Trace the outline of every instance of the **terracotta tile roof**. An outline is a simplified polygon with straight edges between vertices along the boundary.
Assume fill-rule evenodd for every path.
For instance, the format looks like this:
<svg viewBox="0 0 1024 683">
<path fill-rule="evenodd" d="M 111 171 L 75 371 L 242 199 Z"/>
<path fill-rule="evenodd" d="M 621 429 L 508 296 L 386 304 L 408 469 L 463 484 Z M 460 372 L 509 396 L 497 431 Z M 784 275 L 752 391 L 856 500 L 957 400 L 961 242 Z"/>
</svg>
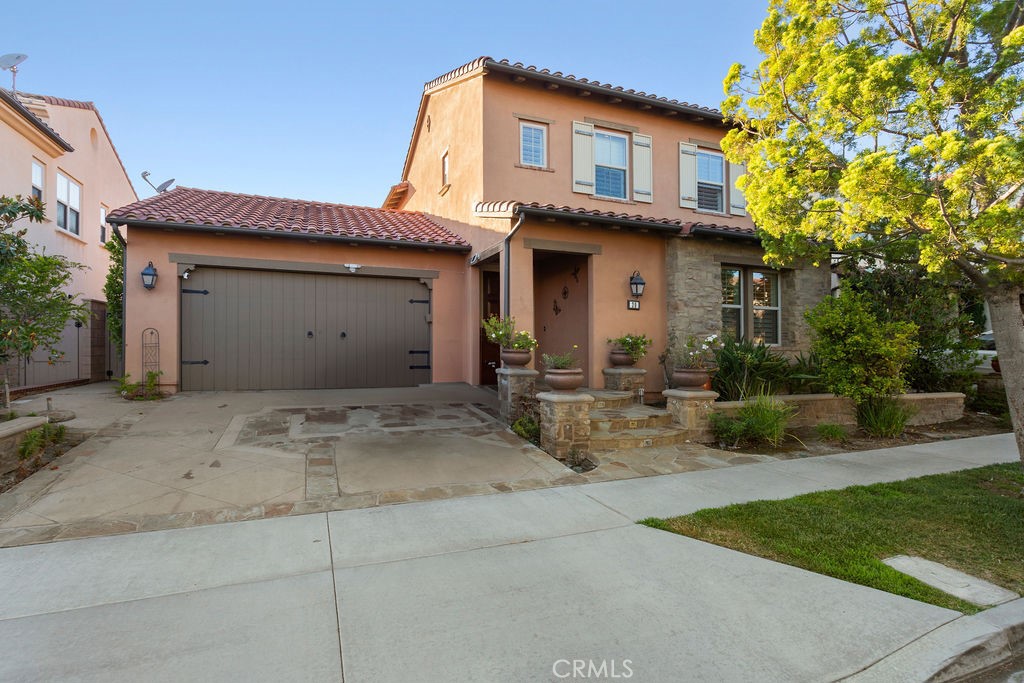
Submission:
<svg viewBox="0 0 1024 683">
<path fill-rule="evenodd" d="M 593 219 L 602 223 L 613 224 L 617 222 L 651 226 L 657 229 L 680 233 L 685 236 L 700 234 L 719 234 L 728 237 L 756 238 L 756 230 L 746 227 L 677 219 L 653 217 L 623 212 L 604 211 L 532 202 L 527 203 L 505 200 L 501 201 L 477 202 L 474 207 L 474 212 L 478 214 L 505 214 L 510 216 L 521 211 L 542 215 L 561 215 L 577 220 Z"/>
<path fill-rule="evenodd" d="M 110 223 L 133 225 L 151 223 L 179 225 L 185 228 L 215 229 L 222 228 L 297 236 L 316 236 L 363 241 L 377 241 L 414 246 L 469 250 L 469 244 L 462 238 L 441 227 L 422 213 L 381 209 L 199 189 L 178 186 L 174 189 L 112 211 L 107 217 Z"/>
<path fill-rule="evenodd" d="M 36 128 L 66 151 L 73 152 L 74 148 L 46 123 L 32 112 L 18 99 L 17 95 L 5 89 L 0 88 L 0 101 L 4 102 L 14 109 L 34 127 Z"/>
<path fill-rule="evenodd" d="M 599 91 L 622 98 L 675 109 L 720 120 L 724 119 L 722 112 L 717 109 L 694 104 L 679 100 L 662 97 L 652 94 L 577 76 L 517 62 L 513 63 L 506 59 L 496 60 L 490 57 L 484 56 L 476 59 L 434 79 L 425 84 L 424 90 L 428 91 L 443 84 L 482 67 L 490 69 L 567 85 L 586 90 Z"/>
<path fill-rule="evenodd" d="M 46 95 L 23 93 L 18 94 L 30 98 L 38 98 L 51 105 L 92 111 L 96 116 L 105 135 L 112 149 L 132 192 L 137 195 L 129 177 L 126 168 L 112 139 L 101 115 L 98 109 L 92 101 L 80 101 Z"/>
</svg>

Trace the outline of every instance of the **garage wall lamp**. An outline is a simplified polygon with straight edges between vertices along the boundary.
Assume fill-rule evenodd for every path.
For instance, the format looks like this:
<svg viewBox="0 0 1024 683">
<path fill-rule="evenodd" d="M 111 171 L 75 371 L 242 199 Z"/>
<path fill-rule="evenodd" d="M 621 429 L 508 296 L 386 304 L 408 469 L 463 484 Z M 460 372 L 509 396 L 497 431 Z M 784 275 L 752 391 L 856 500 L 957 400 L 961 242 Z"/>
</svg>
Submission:
<svg viewBox="0 0 1024 683">
<path fill-rule="evenodd" d="M 342 264 L 352 273 L 356 273 L 362 266 L 361 264 L 353 263 Z"/>
<path fill-rule="evenodd" d="M 154 266 L 151 260 L 146 267 L 141 272 L 143 287 L 150 290 L 155 288 L 157 277 L 157 270 Z"/>
<path fill-rule="evenodd" d="M 629 284 L 631 293 L 634 298 L 642 297 L 646 283 L 640 274 L 638 270 L 635 270 L 629 280 Z"/>
</svg>

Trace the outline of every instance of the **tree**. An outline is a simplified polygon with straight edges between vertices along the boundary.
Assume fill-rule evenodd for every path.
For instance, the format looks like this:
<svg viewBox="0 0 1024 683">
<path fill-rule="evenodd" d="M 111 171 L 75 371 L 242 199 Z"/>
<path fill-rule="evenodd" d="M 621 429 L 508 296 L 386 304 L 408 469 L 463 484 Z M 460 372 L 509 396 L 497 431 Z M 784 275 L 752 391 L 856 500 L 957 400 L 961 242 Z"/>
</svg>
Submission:
<svg viewBox="0 0 1024 683">
<path fill-rule="evenodd" d="M 20 196 L 10 197 L 0 196 L 0 363 L 16 358 L 27 358 L 39 348 L 48 350 L 52 356 L 56 356 L 55 348 L 69 320 L 87 321 L 87 309 L 63 291 L 72 279 L 73 271 L 82 267 L 60 255 L 49 255 L 32 247 L 25 237 L 27 229 L 14 227 L 20 219 L 41 223 L 44 219 L 44 205 L 36 199 L 23 200 Z"/>
<path fill-rule="evenodd" d="M 104 292 L 107 303 L 107 329 L 112 344 L 116 347 L 118 355 L 122 354 L 123 346 L 124 262 L 123 263 L 124 248 L 120 241 L 116 238 L 107 241 L 104 246 L 110 256 L 110 263 L 104 286 Z"/>
<path fill-rule="evenodd" d="M 724 113 L 736 126 L 722 142 L 729 161 L 746 164 L 748 172 L 740 183 L 772 264 L 800 257 L 827 259 L 833 249 L 852 261 L 867 259 L 919 263 L 930 272 L 960 274 L 977 286 L 988 303 L 1020 456 L 1024 463 L 1024 155 L 1022 135 L 1024 27 L 1024 0 L 998 2 L 975 0 L 772 0 L 767 17 L 754 37 L 764 60 L 751 71 L 734 64 L 725 81 Z"/>
</svg>

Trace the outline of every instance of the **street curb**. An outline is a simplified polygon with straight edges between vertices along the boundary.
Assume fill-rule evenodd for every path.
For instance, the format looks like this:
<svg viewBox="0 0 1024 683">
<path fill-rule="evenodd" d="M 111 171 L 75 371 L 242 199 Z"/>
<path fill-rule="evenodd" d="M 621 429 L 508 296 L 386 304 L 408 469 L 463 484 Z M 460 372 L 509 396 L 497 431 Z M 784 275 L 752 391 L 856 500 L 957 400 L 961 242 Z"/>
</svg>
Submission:
<svg viewBox="0 0 1024 683">
<path fill-rule="evenodd" d="M 956 680 L 995 666 L 1018 652 L 1024 641 L 1024 598 L 1019 598 L 974 615 L 960 617 L 930 632 L 855 674 L 840 680 L 855 683 L 889 682 L 899 680 L 939 683 Z"/>
</svg>

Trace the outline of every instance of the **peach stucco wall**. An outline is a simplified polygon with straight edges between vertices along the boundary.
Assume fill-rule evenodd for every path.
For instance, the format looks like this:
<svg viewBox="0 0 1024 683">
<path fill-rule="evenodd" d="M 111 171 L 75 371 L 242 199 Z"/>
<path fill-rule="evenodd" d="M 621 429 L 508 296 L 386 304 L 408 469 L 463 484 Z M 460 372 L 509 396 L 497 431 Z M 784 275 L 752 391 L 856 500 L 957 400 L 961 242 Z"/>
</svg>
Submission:
<svg viewBox="0 0 1024 683">
<path fill-rule="evenodd" d="M 683 115 L 667 116 L 656 108 L 642 112 L 630 103 L 610 104 L 599 96 L 581 97 L 565 89 L 552 91 L 531 83 L 514 83 L 499 74 L 476 79 L 483 82 L 483 138 L 485 142 L 483 164 L 483 192 L 477 199 L 486 201 L 513 200 L 668 218 L 753 227 L 749 217 L 679 208 L 679 142 L 705 141 L 718 144 L 727 130 L 710 119 L 701 122 L 686 120 Z M 572 121 L 584 121 L 589 118 L 635 128 L 640 133 L 651 136 L 654 178 L 653 203 L 601 199 L 572 191 Z M 548 171 L 519 167 L 519 116 L 548 122 Z"/>
<path fill-rule="evenodd" d="M 103 286 L 109 266 L 109 256 L 100 242 L 100 209 L 102 204 L 108 211 L 136 201 L 136 196 L 95 113 L 89 110 L 47 104 L 48 124 L 76 150 L 52 156 L 38 143 L 7 125 L 0 122 L 0 149 L 4 158 L 0 168 L 0 195 L 31 195 L 31 165 L 33 158 L 44 165 L 44 200 L 47 218 L 43 224 L 25 223 L 29 239 L 48 253 L 62 254 L 71 260 L 86 266 L 86 270 L 76 272 L 69 290 L 82 298 L 104 301 Z M 80 235 L 76 236 L 58 227 L 55 223 L 57 175 L 58 170 L 81 185 L 80 222 Z"/>
<path fill-rule="evenodd" d="M 665 348 L 667 341 L 666 306 L 665 240 L 659 235 L 618 231 L 592 227 L 579 227 L 570 223 L 527 220 L 511 241 L 510 298 L 511 312 L 522 326 L 536 332 L 538 321 L 534 310 L 535 296 L 534 285 L 533 250 L 525 245 L 529 239 L 541 239 L 573 244 L 601 245 L 601 253 L 590 257 L 588 265 L 587 323 L 589 386 L 603 387 L 602 369 L 609 366 L 607 339 L 630 333 L 642 333 L 655 340 L 648 355 L 636 365 L 648 371 L 646 387 L 649 391 L 661 391 L 664 379 L 656 357 Z M 634 270 L 639 270 L 647 283 L 639 311 L 626 310 L 629 297 L 628 279 Z"/>
<path fill-rule="evenodd" d="M 416 249 L 342 245 L 293 239 L 204 234 L 181 231 L 171 232 L 146 228 L 133 228 L 128 239 L 125 342 L 126 348 L 126 371 L 137 379 L 142 373 L 141 336 L 144 329 L 152 327 L 160 332 L 160 366 L 163 373 L 160 386 L 172 391 L 178 387 L 180 366 L 179 283 L 176 264 L 169 260 L 170 252 L 268 260 L 331 264 L 357 262 L 363 265 L 440 271 L 432 290 L 432 382 L 468 381 L 464 351 L 465 338 L 463 321 L 467 320 L 466 254 Z M 139 272 L 152 260 L 159 274 L 156 288 L 148 291 L 143 288 Z"/>
<path fill-rule="evenodd" d="M 405 179 L 413 186 L 404 208 L 433 214 L 455 220 L 468 221 L 472 218 L 473 204 L 481 199 L 484 148 L 481 113 L 483 84 L 479 77 L 450 83 L 433 91 L 424 97 L 421 114 L 411 147 L 410 165 Z M 449 188 L 443 192 L 441 158 L 447 149 L 449 162 Z"/>
</svg>

